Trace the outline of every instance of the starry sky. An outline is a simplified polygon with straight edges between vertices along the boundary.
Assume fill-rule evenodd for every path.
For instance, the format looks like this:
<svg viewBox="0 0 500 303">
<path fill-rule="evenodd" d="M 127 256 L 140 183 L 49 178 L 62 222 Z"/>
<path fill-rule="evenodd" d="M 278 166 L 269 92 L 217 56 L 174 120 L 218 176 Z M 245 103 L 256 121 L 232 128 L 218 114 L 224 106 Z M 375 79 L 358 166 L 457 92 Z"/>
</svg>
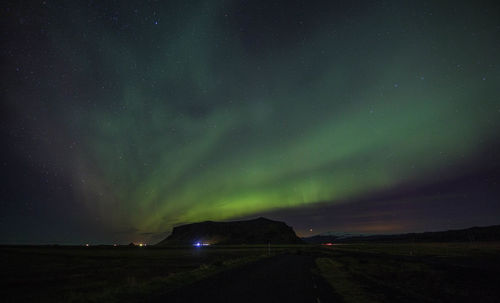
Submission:
<svg viewBox="0 0 500 303">
<path fill-rule="evenodd" d="M 0 138 L 1 142 L 0 243 L 127 243 L 131 241 L 156 242 L 168 234 L 174 225 L 205 220 L 232 220 L 264 216 L 289 223 L 301 237 L 327 231 L 382 233 L 437 230 L 500 224 L 500 6 L 497 1 L 45 1 L 11 1 L 1 8 L 1 73 Z"/>
</svg>

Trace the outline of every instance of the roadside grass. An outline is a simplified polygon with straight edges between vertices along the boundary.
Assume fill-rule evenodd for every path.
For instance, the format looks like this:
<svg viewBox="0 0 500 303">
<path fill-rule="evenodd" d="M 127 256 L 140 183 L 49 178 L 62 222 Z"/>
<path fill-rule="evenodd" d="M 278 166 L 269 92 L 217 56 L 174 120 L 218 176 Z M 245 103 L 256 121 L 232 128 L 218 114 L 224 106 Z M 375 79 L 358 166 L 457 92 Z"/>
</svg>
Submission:
<svg viewBox="0 0 500 303">
<path fill-rule="evenodd" d="M 376 253 L 406 256 L 433 256 L 456 257 L 469 257 L 476 256 L 480 257 L 495 256 L 500 254 L 500 242 L 461 242 L 439 243 L 366 243 L 344 244 L 333 245 L 334 250 L 350 252 L 357 252 Z"/>
<path fill-rule="evenodd" d="M 340 295 L 346 303 L 354 302 L 365 303 L 377 302 L 375 299 L 371 298 L 370 294 L 358 283 L 346 267 L 341 263 L 330 258 L 316 258 L 316 264 L 320 273 L 330 284 L 336 293 Z"/>
<path fill-rule="evenodd" d="M 212 264 L 203 264 L 195 269 L 171 274 L 165 277 L 156 277 L 150 280 L 144 282 L 130 281 L 125 285 L 112 289 L 105 289 L 101 292 L 81 297 L 77 295 L 69 298 L 68 302 L 122 302 L 143 302 L 146 297 L 149 300 L 159 297 L 179 287 L 193 283 L 200 280 L 204 279 L 228 269 L 233 268 L 271 256 L 267 254 L 257 255 L 234 259 L 230 259 Z"/>
<path fill-rule="evenodd" d="M 340 245 L 323 249 L 323 253 L 316 259 L 317 267 L 322 275 L 343 298 L 345 302 L 469 302 L 473 301 L 484 302 L 497 302 L 500 294 L 496 283 L 499 272 L 498 262 L 500 258 L 497 244 L 489 243 L 478 243 L 474 246 L 463 243 L 381 244 L 372 243 L 366 244 Z"/>
</svg>

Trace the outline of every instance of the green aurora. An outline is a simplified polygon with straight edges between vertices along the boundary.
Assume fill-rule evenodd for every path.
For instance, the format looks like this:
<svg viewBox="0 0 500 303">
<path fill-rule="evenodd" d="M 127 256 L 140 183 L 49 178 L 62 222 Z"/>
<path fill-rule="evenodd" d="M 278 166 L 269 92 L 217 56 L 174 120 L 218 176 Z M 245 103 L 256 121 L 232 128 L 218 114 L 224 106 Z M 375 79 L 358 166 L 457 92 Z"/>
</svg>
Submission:
<svg viewBox="0 0 500 303">
<path fill-rule="evenodd" d="M 85 165 L 77 170 L 77 177 L 99 180 L 94 184 L 82 185 L 81 191 L 93 193 L 90 204 L 104 216 L 114 213 L 113 222 L 132 225 L 143 231 L 164 231 L 173 224 L 211 219 L 218 220 L 253 214 L 269 209 L 294 207 L 322 201 L 339 201 L 413 180 L 431 182 L 433 173 L 455 165 L 485 147 L 486 142 L 498 135 L 499 119 L 496 83 L 500 83 L 499 73 L 490 73 L 488 65 L 496 56 L 483 47 L 495 33 L 483 33 L 480 40 L 469 44 L 473 37 L 446 37 L 447 28 L 408 28 L 403 20 L 386 20 L 381 27 L 400 29 L 388 37 L 379 37 L 380 27 L 367 32 L 364 25 L 376 18 L 367 17 L 357 26 L 340 25 L 319 29 L 301 39 L 297 45 L 252 53 L 245 49 L 236 34 L 201 13 L 206 8 L 200 7 L 191 12 L 193 16 L 170 23 L 168 19 L 149 29 L 143 43 L 117 37 L 110 32 L 95 29 L 99 37 L 89 37 L 87 42 L 102 49 L 103 60 L 117 87 L 108 98 L 116 98 L 116 112 L 99 109 L 77 122 L 92 128 L 91 135 L 85 143 L 87 156 L 96 161 L 97 169 L 88 171 Z M 457 53 L 451 41 L 462 46 Z M 195 112 L 199 103 L 203 111 Z"/>
<path fill-rule="evenodd" d="M 405 184 L 433 184 L 473 165 L 469 162 L 498 141 L 500 127 L 498 21 L 493 12 L 485 13 L 482 5 L 444 3 L 431 5 L 394 3 L 347 11 L 343 17 L 333 12 L 337 7 L 293 14 L 270 5 L 261 9 L 228 2 L 210 2 L 161 5 L 157 3 L 137 10 L 131 2 L 106 15 L 107 8 L 70 5 L 61 18 L 61 8 L 46 8 L 50 24 L 50 50 L 64 66 L 48 75 L 61 90 L 47 90 L 53 100 L 51 111 L 60 115 L 52 123 L 56 129 L 63 124 L 61 150 L 76 139 L 67 161 L 76 195 L 90 216 L 101 218 L 101 224 L 111 231 L 131 229 L 137 234 L 163 233 L 176 224 L 205 220 L 224 220 L 255 216 L 267 211 L 294 209 L 325 202 L 332 204 L 358 199 Z M 65 71 L 66 79 L 61 79 L 61 69 Z"/>
</svg>

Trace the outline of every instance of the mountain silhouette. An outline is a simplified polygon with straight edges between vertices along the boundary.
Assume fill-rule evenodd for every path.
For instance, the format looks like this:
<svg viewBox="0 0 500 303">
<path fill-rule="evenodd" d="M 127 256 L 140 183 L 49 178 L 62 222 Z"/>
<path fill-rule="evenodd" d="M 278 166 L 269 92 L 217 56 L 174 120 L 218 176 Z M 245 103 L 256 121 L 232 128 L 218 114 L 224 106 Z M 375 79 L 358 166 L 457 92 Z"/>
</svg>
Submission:
<svg viewBox="0 0 500 303">
<path fill-rule="evenodd" d="M 208 221 L 183 225 L 174 227 L 171 235 L 157 245 L 182 245 L 243 244 L 300 244 L 304 242 L 297 236 L 292 228 L 283 222 L 275 221 L 261 217 L 256 219 L 243 221 L 220 222 Z"/>
</svg>

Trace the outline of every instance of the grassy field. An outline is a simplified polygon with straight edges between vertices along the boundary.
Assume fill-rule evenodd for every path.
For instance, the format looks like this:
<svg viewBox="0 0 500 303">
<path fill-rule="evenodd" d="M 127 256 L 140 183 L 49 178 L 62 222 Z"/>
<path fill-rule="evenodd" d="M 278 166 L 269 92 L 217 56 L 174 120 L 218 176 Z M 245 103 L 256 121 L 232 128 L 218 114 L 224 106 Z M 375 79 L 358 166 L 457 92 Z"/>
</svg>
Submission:
<svg viewBox="0 0 500 303">
<path fill-rule="evenodd" d="M 267 245 L 207 247 L 96 247 L 6 246 L 0 247 L 0 295 L 3 302 L 141 302 L 146 297 L 160 296 L 171 290 L 228 269 L 272 255 L 283 253 L 295 253 L 309 255 L 315 258 L 317 268 L 312 270 L 322 275 L 345 302 L 500 302 L 500 243 L 476 243 L 464 243 L 348 244 L 328 246 L 272 246 L 270 255 Z"/>
<path fill-rule="evenodd" d="M 268 246 L 247 246 L 209 247 L 197 248 L 193 247 L 171 248 L 141 247 L 62 247 L 20 246 L 18 247 L 0 247 L 0 276 L 1 286 L 0 295 L 3 302 L 105 302 L 122 301 L 141 301 L 141 296 L 164 292 L 187 283 L 206 277 L 225 269 L 268 256 Z M 271 246 L 271 254 L 279 253 L 287 248 L 280 246 Z"/>
<path fill-rule="evenodd" d="M 323 253 L 316 260 L 320 273 L 328 280 L 336 292 L 347 302 L 500 302 L 500 243 L 476 243 L 467 243 L 371 244 L 349 244 L 329 246 L 323 249 Z"/>
</svg>

